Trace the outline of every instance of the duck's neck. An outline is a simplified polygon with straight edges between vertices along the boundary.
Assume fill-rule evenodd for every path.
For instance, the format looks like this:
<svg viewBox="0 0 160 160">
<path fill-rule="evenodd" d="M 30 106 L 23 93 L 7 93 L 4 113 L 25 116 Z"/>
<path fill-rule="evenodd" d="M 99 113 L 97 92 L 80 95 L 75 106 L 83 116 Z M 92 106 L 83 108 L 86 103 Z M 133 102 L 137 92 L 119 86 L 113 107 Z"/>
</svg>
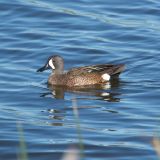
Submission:
<svg viewBox="0 0 160 160">
<path fill-rule="evenodd" d="M 55 68 L 54 73 L 55 74 L 63 74 L 63 70 L 56 70 Z"/>
<path fill-rule="evenodd" d="M 54 74 L 63 74 L 64 72 L 64 68 L 62 67 L 60 68 L 55 68 L 57 69 L 53 70 Z"/>
</svg>

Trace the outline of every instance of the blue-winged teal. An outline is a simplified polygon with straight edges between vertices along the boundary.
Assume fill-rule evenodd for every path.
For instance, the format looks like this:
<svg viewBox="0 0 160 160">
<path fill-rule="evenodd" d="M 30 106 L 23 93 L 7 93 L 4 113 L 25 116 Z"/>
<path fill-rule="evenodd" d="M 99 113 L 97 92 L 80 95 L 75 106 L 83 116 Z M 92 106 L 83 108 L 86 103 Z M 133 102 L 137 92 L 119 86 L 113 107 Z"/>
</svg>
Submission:
<svg viewBox="0 0 160 160">
<path fill-rule="evenodd" d="M 41 72 L 47 69 L 52 69 L 53 73 L 49 76 L 48 83 L 52 85 L 61 85 L 71 87 L 77 86 L 92 85 L 105 83 L 109 81 L 113 78 L 118 76 L 124 69 L 124 64 L 115 65 L 111 64 L 104 64 L 88 66 L 73 68 L 67 72 L 64 72 L 64 61 L 62 57 L 57 55 L 56 55 L 48 58 L 47 62 L 44 66 L 37 70 L 37 72 Z"/>
</svg>

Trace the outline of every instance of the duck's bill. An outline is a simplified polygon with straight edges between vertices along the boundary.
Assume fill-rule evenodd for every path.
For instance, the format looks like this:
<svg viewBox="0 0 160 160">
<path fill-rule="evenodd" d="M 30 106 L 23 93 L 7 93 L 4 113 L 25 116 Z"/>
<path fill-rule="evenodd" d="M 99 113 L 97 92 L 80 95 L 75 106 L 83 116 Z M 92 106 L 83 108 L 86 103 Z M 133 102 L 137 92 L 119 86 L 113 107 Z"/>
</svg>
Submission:
<svg viewBox="0 0 160 160">
<path fill-rule="evenodd" d="M 43 72 L 45 70 L 49 69 L 49 67 L 45 65 L 45 66 L 42 67 L 37 70 L 37 72 Z"/>
</svg>

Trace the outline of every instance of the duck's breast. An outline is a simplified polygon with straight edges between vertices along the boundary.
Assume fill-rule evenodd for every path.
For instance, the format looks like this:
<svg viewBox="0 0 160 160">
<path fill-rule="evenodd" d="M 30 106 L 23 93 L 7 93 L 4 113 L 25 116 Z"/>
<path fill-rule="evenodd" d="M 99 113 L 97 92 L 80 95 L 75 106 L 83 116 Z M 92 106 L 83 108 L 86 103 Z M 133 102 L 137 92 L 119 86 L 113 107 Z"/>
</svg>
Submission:
<svg viewBox="0 0 160 160">
<path fill-rule="evenodd" d="M 66 78 L 64 77 L 67 77 L 63 74 L 57 75 L 55 74 L 51 74 L 49 77 L 48 82 L 49 84 L 54 85 L 65 85 L 66 83 Z"/>
</svg>

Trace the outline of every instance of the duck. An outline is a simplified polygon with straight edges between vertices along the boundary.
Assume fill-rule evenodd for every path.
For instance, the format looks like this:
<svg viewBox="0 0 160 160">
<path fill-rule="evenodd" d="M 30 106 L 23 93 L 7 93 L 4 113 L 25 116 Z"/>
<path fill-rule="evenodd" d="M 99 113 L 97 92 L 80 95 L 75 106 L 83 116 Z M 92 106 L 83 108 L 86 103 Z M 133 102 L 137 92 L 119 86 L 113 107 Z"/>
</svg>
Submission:
<svg viewBox="0 0 160 160">
<path fill-rule="evenodd" d="M 54 56 L 50 56 L 44 66 L 38 69 L 37 72 L 42 72 L 48 69 L 50 69 L 53 71 L 52 72 L 48 79 L 48 83 L 49 85 L 62 86 L 70 87 L 83 86 L 87 86 L 91 85 L 102 84 L 107 83 L 116 77 L 119 77 L 120 73 L 124 71 L 125 65 L 123 64 L 101 64 L 84 66 L 70 69 L 69 71 L 65 72 L 64 69 L 64 58 L 58 55 L 52 55 Z"/>
</svg>

